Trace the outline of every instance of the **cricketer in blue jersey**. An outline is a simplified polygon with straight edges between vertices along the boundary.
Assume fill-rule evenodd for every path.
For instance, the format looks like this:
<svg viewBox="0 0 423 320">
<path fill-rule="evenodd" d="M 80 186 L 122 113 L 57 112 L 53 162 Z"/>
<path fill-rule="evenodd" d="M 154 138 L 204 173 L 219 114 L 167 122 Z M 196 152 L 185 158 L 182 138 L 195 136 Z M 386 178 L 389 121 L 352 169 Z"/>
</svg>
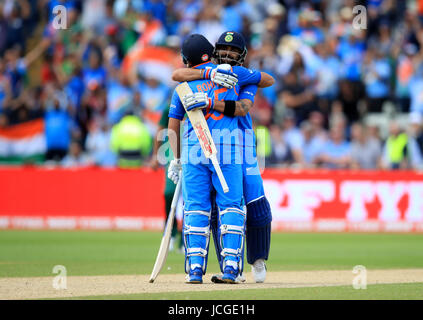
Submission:
<svg viewBox="0 0 423 320">
<path fill-rule="evenodd" d="M 270 248 L 271 222 L 272 218 L 271 213 L 270 206 L 264 194 L 263 182 L 261 177 L 256 155 L 256 147 L 255 138 L 251 116 L 248 111 L 252 106 L 254 102 L 254 97 L 257 91 L 257 86 L 253 85 L 248 85 L 241 88 L 239 95 L 234 108 L 232 108 L 230 116 L 237 116 L 238 121 L 238 125 L 242 132 L 243 178 L 243 185 L 244 199 L 247 206 L 247 228 L 246 232 L 247 248 L 247 262 L 252 265 L 253 276 L 256 282 L 263 282 L 265 278 L 266 272 L 265 260 L 267 260 Z M 225 32 L 221 36 L 216 44 L 215 53 L 215 59 L 220 63 L 228 63 L 234 66 L 238 65 L 242 65 L 247 52 L 244 39 L 239 33 L 233 32 Z M 222 268 L 219 243 L 219 228 L 216 227 L 215 215 L 212 214 L 212 227 L 216 250 L 218 259 Z M 187 72 L 179 73 L 175 72 L 173 79 L 182 81 L 187 77 L 195 79 L 196 74 Z M 216 101 L 214 105 L 215 109 L 225 113 L 225 107 L 234 105 L 227 102 L 224 103 Z M 274 81 L 272 77 L 267 75 L 270 78 L 261 81 L 260 86 L 264 87 L 272 85 Z M 213 275 L 212 282 L 221 283 L 221 275 Z M 201 105 L 201 97 L 197 97 L 195 106 Z M 233 67 L 233 71 L 236 73 L 237 67 Z"/>
<path fill-rule="evenodd" d="M 169 139 L 175 156 L 169 167 L 168 177 L 176 183 L 179 179 L 178 172 L 182 166 L 182 185 L 184 204 L 184 227 L 183 232 L 185 243 L 185 269 L 188 283 L 202 283 L 202 277 L 206 270 L 209 240 L 211 207 L 210 194 L 212 187 L 216 190 L 216 202 L 219 212 L 220 239 L 224 282 L 234 283 L 241 270 L 245 223 L 245 213 L 242 205 L 243 193 L 241 181 L 242 177 L 242 163 L 236 159 L 240 157 L 239 134 L 230 134 L 229 141 L 226 135 L 213 135 L 213 131 L 238 132 L 238 123 L 237 119 L 225 115 L 213 109 L 213 100 L 209 100 L 210 104 L 203 109 L 210 130 L 219 153 L 218 157 L 223 174 L 229 186 L 230 192 L 224 194 L 213 166 L 205 158 L 189 119 L 185 121 L 182 143 L 182 155 L 178 140 L 180 124 L 185 115 L 185 110 L 178 95 L 173 93 L 169 115 L 169 132 L 176 133 L 176 139 Z M 185 63 L 194 68 L 199 69 L 211 68 L 204 73 L 210 73 L 215 66 L 210 61 L 214 48 L 202 35 L 191 35 L 184 42 L 182 49 L 182 55 Z M 216 84 L 209 80 L 189 81 L 189 85 L 194 93 L 203 93 L 218 100 L 228 99 L 233 100 L 237 99 L 238 86 L 229 90 Z M 261 79 L 261 73 L 242 68 L 245 70 L 238 70 L 238 82 L 245 85 L 249 83 L 258 84 Z M 222 162 L 225 155 L 229 155 L 228 162 Z"/>
</svg>

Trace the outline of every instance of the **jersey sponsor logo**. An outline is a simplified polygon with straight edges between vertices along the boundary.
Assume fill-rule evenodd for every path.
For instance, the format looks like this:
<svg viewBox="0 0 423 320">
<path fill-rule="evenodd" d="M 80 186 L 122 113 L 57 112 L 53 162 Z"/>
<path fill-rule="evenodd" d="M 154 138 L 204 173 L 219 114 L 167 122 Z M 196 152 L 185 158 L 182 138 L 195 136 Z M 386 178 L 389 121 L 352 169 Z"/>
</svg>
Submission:
<svg viewBox="0 0 423 320">
<path fill-rule="evenodd" d="M 248 91 L 244 91 L 244 93 L 249 95 L 253 95 L 253 93 Z"/>
<path fill-rule="evenodd" d="M 176 108 L 176 107 L 173 103 L 172 105 L 171 103 L 170 108 Z"/>
</svg>

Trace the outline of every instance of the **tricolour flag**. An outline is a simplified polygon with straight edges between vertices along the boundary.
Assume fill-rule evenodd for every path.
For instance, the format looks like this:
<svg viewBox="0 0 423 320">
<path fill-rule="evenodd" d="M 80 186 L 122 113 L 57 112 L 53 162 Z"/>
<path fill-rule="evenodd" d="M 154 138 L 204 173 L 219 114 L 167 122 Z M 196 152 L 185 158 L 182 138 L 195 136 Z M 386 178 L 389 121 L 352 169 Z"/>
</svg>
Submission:
<svg viewBox="0 0 423 320">
<path fill-rule="evenodd" d="M 174 69 L 181 67 L 183 67 L 180 55 L 168 48 L 155 46 L 147 46 L 147 47 L 135 45 L 125 57 L 122 64 L 123 73 L 127 74 L 136 71 L 146 77 L 152 77 L 168 85 L 172 85 L 171 75 Z"/>
<path fill-rule="evenodd" d="M 26 160 L 32 159 L 36 160 L 43 157 L 46 151 L 46 142 L 44 126 L 44 119 L 37 119 L 20 124 L 14 125 L 4 128 L 0 128 L 0 161 L 5 162 L 23 162 Z"/>
</svg>

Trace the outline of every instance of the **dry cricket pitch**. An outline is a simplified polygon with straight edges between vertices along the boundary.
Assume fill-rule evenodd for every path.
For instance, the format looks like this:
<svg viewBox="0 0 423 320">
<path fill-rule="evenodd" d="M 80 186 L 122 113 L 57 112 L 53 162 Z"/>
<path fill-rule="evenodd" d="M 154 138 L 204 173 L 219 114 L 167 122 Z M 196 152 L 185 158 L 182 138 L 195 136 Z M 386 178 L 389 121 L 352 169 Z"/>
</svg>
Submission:
<svg viewBox="0 0 423 320">
<path fill-rule="evenodd" d="M 185 274 L 167 274 L 159 275 L 154 283 L 149 283 L 149 275 L 119 275 L 97 276 L 68 276 L 66 281 L 67 289 L 57 290 L 53 288 L 53 277 L 0 278 L 0 299 L 30 299 L 83 297 L 88 296 L 132 294 L 178 292 L 209 291 L 234 289 L 238 290 L 284 288 L 337 286 L 351 285 L 355 275 L 349 270 L 323 271 L 293 271 L 267 272 L 266 283 L 254 283 L 251 273 L 246 272 L 247 282 L 235 285 L 227 284 L 215 284 L 210 281 L 211 274 L 205 274 L 204 283 L 200 285 L 185 284 Z M 382 284 L 405 283 L 423 282 L 423 269 L 387 269 L 385 270 L 367 270 L 367 284 Z"/>
</svg>

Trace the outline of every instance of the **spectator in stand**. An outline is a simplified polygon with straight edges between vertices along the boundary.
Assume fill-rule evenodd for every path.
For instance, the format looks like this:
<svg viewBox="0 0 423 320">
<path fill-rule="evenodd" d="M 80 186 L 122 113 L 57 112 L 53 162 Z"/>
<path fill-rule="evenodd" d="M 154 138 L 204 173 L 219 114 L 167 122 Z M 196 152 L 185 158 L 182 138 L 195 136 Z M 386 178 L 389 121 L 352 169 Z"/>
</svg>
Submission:
<svg viewBox="0 0 423 320">
<path fill-rule="evenodd" d="M 339 124 L 331 127 L 330 132 L 330 138 L 323 147 L 322 151 L 316 158 L 315 162 L 319 165 L 324 168 L 333 169 L 346 169 L 350 168 L 351 164 L 351 148 L 350 143 L 346 141 L 344 137 L 344 133 L 345 129 L 343 125 Z"/>
<path fill-rule="evenodd" d="M 423 116 L 417 113 L 418 114 L 411 114 L 410 116 L 411 128 L 413 137 L 415 138 L 419 149 L 420 153 L 423 154 Z"/>
<path fill-rule="evenodd" d="M 86 136 L 88 132 L 90 123 L 94 117 L 106 117 L 107 107 L 106 90 L 100 86 L 100 85 L 96 80 L 92 80 L 88 85 L 81 103 L 81 107 L 78 114 L 78 121 L 81 125 L 81 129 L 83 138 L 83 143 L 85 143 Z"/>
<path fill-rule="evenodd" d="M 410 112 L 413 113 L 419 113 L 423 116 L 423 100 L 422 96 L 423 88 L 423 63 L 419 62 L 416 66 L 416 70 L 409 82 L 410 98 Z"/>
<path fill-rule="evenodd" d="M 24 51 L 26 50 L 26 39 L 27 33 L 31 33 L 30 26 L 31 7 L 30 6 L 28 0 L 22 0 L 18 1 L 13 1 L 11 4 L 10 10 L 6 17 L 7 22 L 8 21 L 7 25 L 6 30 L 4 30 L 6 38 L 6 48 L 16 47 Z M 3 10 L 3 14 L 5 13 Z"/>
<path fill-rule="evenodd" d="M 95 83 L 101 87 L 105 87 L 107 78 L 107 72 L 103 65 L 103 57 L 100 48 L 95 47 L 90 50 L 89 59 L 89 66 L 83 69 L 83 79 L 85 87 L 89 87 L 90 84 Z"/>
<path fill-rule="evenodd" d="M 56 99 L 54 103 L 53 107 L 47 107 L 45 115 L 45 127 L 47 150 L 46 156 L 46 160 L 61 161 L 67 154 L 71 139 L 72 121 L 69 115 L 66 110 L 60 108 L 60 102 Z"/>
<path fill-rule="evenodd" d="M 296 125 L 299 125 L 303 121 L 308 118 L 310 112 L 315 109 L 315 96 L 312 90 L 306 83 L 301 74 L 294 71 L 296 70 L 291 70 L 284 78 L 284 82 L 282 91 L 281 95 L 283 100 L 286 107 L 292 109 L 295 114 Z"/>
<path fill-rule="evenodd" d="M 225 28 L 220 19 L 219 15 L 219 11 L 220 7 L 211 3 L 206 5 L 201 11 L 198 16 L 198 21 L 197 26 L 193 33 L 203 34 L 210 42 L 214 44 L 218 39 L 221 34 L 227 30 L 239 31 L 232 28 Z M 236 20 L 242 19 L 239 15 Z M 234 25 L 235 27 L 236 21 Z"/>
<path fill-rule="evenodd" d="M 12 96 L 12 88 L 10 79 L 6 72 L 6 67 L 4 61 L 3 61 L 0 56 L 0 115 L 4 110 L 4 108 L 8 106 L 9 103 Z"/>
<path fill-rule="evenodd" d="M 413 68 L 413 58 L 417 52 L 417 47 L 413 44 L 410 43 L 405 46 L 401 55 L 399 55 L 396 70 L 396 79 L 395 94 L 397 102 L 397 110 L 401 112 L 410 112 L 410 82 L 414 71 Z"/>
<path fill-rule="evenodd" d="M 317 156 L 321 153 L 326 142 L 326 140 L 324 140 L 318 135 L 317 135 L 309 121 L 304 121 L 301 125 L 301 133 L 303 137 L 304 142 L 302 150 L 302 161 L 301 165 L 305 168 L 314 168 L 315 166 Z"/>
<path fill-rule="evenodd" d="M 317 138 L 321 141 L 326 141 L 328 137 L 327 138 L 327 133 L 325 129 L 325 119 L 322 113 L 318 111 L 316 111 L 311 113 L 308 119 L 309 122 L 312 128 L 313 134 L 313 136 Z"/>
<path fill-rule="evenodd" d="M 298 19 L 298 27 L 292 30 L 291 35 L 299 38 L 303 42 L 308 45 L 313 46 L 318 43 L 322 42 L 324 38 L 324 33 L 320 28 L 316 26 L 315 22 L 319 19 L 317 12 L 309 9 L 305 9 L 300 12 Z"/>
<path fill-rule="evenodd" d="M 61 165 L 66 168 L 73 168 L 86 167 L 92 165 L 92 162 L 89 156 L 84 153 L 82 149 L 81 145 L 79 141 L 72 141 L 70 144 L 69 150 L 69 154 L 67 154 L 61 162 Z"/>
<path fill-rule="evenodd" d="M 409 158 L 408 137 L 407 133 L 403 131 L 399 124 L 396 121 L 390 122 L 389 135 L 384 145 L 382 157 L 382 167 L 386 169 L 396 170 L 401 169 L 405 169 L 409 168 Z"/>
<path fill-rule="evenodd" d="M 343 126 L 344 130 L 345 137 L 348 141 L 350 137 L 350 133 L 349 131 L 350 127 L 348 125 L 347 119 L 345 115 L 342 110 L 342 107 L 339 101 L 334 101 L 332 105 L 331 112 L 329 115 L 328 119 L 329 125 L 330 128 L 334 126 L 338 125 Z"/>
<path fill-rule="evenodd" d="M 84 0 L 83 5 L 81 18 L 81 22 L 85 30 L 86 29 L 90 29 L 97 33 L 97 34 L 101 34 L 104 29 L 104 22 L 106 19 L 106 0 Z"/>
<path fill-rule="evenodd" d="M 143 118 L 148 129 L 151 135 L 154 136 L 157 131 L 158 125 L 160 118 L 161 114 L 167 106 L 170 94 L 170 88 L 166 85 L 160 82 L 160 81 L 156 76 L 151 74 L 152 75 L 147 75 L 145 81 L 140 81 L 137 87 L 137 91 L 139 92 L 140 96 L 141 104 L 144 108 L 143 113 Z"/>
<path fill-rule="evenodd" d="M 408 145 L 410 152 L 410 165 L 412 169 L 423 170 L 423 134 L 422 125 L 423 119 L 422 115 L 418 113 L 413 113 L 415 114 L 410 114 L 410 119 L 409 136 Z"/>
<path fill-rule="evenodd" d="M 342 63 L 341 78 L 346 79 L 356 84 L 360 81 L 361 75 L 361 70 L 363 59 L 365 52 L 365 43 L 363 39 L 363 33 L 359 30 L 352 29 L 350 34 L 348 34 L 339 40 L 336 50 L 337 54 L 340 58 Z"/>
<path fill-rule="evenodd" d="M 291 150 L 289 146 L 283 136 L 283 132 L 280 126 L 276 124 L 272 124 L 269 131 L 271 140 L 271 151 L 270 155 L 266 158 L 266 164 L 270 166 L 282 166 L 292 162 L 293 159 Z"/>
<path fill-rule="evenodd" d="M 111 151 L 110 147 L 111 137 L 111 131 L 110 127 L 104 119 L 100 118 L 96 118 L 92 123 L 89 131 L 87 136 L 86 145 L 87 152 L 91 155 L 95 164 L 99 166 L 106 167 L 113 167 L 116 163 L 116 158 L 115 154 Z"/>
<path fill-rule="evenodd" d="M 300 130 L 296 127 L 295 122 L 295 117 L 294 113 L 291 109 L 287 109 L 284 118 L 282 125 L 283 131 L 282 136 L 291 153 L 292 159 L 294 163 L 299 164 L 303 163 L 303 152 L 302 152 L 304 145 L 304 140 Z"/>
<path fill-rule="evenodd" d="M 367 112 L 382 112 L 383 103 L 388 99 L 390 92 L 390 86 L 391 68 L 388 59 L 383 55 L 381 50 L 377 48 L 369 48 L 366 54 L 364 62 L 363 71 L 364 81 L 367 98 Z"/>
<path fill-rule="evenodd" d="M 328 113 L 331 104 L 338 94 L 338 88 L 337 83 L 339 79 L 339 72 L 341 64 L 338 58 L 331 51 L 329 42 L 324 42 L 315 45 L 316 59 L 314 70 L 316 74 L 316 79 L 315 90 L 317 98 L 317 102 L 319 109 L 323 112 Z"/>
<path fill-rule="evenodd" d="M 382 148 L 379 140 L 374 139 L 370 138 L 367 133 L 367 129 L 360 123 L 356 123 L 351 126 L 351 148 L 352 168 L 369 170 L 370 169 L 377 169 L 380 165 L 380 160 L 382 152 Z"/>
<path fill-rule="evenodd" d="M 338 102 L 341 106 L 343 114 L 347 117 L 348 124 L 352 124 L 360 119 L 359 107 L 360 95 L 360 89 L 357 85 L 352 82 L 345 79 L 341 79 L 339 83 L 339 92 L 336 101 L 331 105 L 334 106 Z"/>
<path fill-rule="evenodd" d="M 109 124 L 115 124 L 123 117 L 125 112 L 129 109 L 134 106 L 135 98 L 135 91 L 130 84 L 128 76 L 123 73 L 124 72 L 117 72 L 117 77 L 110 77 L 107 87 L 107 120 Z"/>
</svg>

